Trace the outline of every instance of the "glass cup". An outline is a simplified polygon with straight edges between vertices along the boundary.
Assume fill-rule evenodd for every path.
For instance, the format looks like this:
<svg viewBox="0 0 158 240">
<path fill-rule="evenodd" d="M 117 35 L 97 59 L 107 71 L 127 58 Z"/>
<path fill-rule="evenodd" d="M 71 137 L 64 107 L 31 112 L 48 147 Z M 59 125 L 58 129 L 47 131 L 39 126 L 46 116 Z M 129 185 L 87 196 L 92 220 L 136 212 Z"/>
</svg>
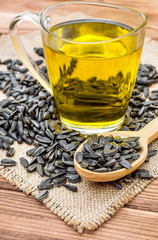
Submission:
<svg viewBox="0 0 158 240">
<path fill-rule="evenodd" d="M 100 133 L 114 130 L 120 127 L 123 122 L 128 105 L 134 86 L 137 74 L 144 40 L 145 30 L 147 19 L 143 13 L 127 8 L 100 3 L 88 2 L 80 2 L 68 2 L 56 4 L 45 8 L 40 12 L 40 15 L 30 12 L 24 12 L 17 15 L 10 24 L 10 35 L 14 46 L 20 57 L 32 74 L 50 94 L 54 96 L 55 101 L 61 122 L 68 127 L 80 131 L 81 133 L 88 134 Z M 23 21 L 30 21 L 40 26 L 43 45 L 47 68 L 49 77 L 49 82 L 46 76 L 27 53 L 18 36 L 17 31 L 18 24 Z"/>
</svg>

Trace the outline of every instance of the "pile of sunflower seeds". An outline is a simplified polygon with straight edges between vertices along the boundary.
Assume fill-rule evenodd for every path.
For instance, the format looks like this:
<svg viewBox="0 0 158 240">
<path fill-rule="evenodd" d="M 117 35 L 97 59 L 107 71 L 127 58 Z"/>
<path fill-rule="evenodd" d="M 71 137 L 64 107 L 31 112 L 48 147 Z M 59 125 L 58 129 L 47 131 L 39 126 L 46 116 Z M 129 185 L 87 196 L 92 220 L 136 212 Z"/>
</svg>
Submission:
<svg viewBox="0 0 158 240">
<path fill-rule="evenodd" d="M 139 137 L 134 137 L 122 138 L 118 136 L 113 137 L 112 135 L 105 137 L 101 135 L 102 136 L 96 137 L 98 136 L 93 136 L 87 140 L 87 142 L 83 144 L 83 147 L 81 152 L 77 152 L 76 155 L 76 159 L 77 161 L 81 166 L 82 167 L 94 172 L 97 172 L 102 173 L 115 171 L 123 168 L 132 169 L 131 163 L 137 159 L 141 156 L 137 152 L 141 150 L 141 147 L 138 141 Z"/>
<path fill-rule="evenodd" d="M 7 150 L 6 154 L 7 158 L 0 161 L 2 166 L 15 166 L 16 162 L 9 158 L 13 156 L 15 151 L 11 146 L 15 140 L 20 143 L 34 144 L 34 147 L 27 151 L 27 155 L 33 157 L 30 162 L 21 155 L 20 161 L 24 168 L 30 173 L 35 171 L 44 178 L 42 181 L 37 187 L 41 191 L 37 199 L 42 199 L 48 195 L 48 190 L 54 186 L 58 187 L 63 186 L 71 191 L 77 192 L 77 188 L 74 183 L 78 183 L 81 179 L 74 167 L 73 157 L 77 148 L 86 138 L 76 131 L 67 129 L 61 125 L 59 120 L 58 120 L 56 108 L 53 97 L 31 76 L 28 73 L 28 69 L 22 67 L 22 62 L 19 60 L 8 59 L 0 63 L 7 66 L 7 71 L 0 71 L 0 89 L 6 94 L 8 98 L 0 101 L 0 148 Z M 122 130 L 137 130 L 145 126 L 150 121 L 157 116 L 157 106 L 152 103 L 156 101 L 158 90 L 154 90 L 151 95 L 148 86 L 154 82 L 158 81 L 158 75 L 154 66 L 148 65 L 140 65 L 137 81 L 129 106 L 124 125 Z M 134 177 L 147 178 L 151 177 L 148 171 L 144 170 L 145 172 L 140 174 L 134 173 L 118 181 L 113 182 L 111 183 L 120 190 L 122 187 L 122 181 L 130 183 Z M 41 57 L 44 57 L 43 50 L 42 48 L 34 48 L 35 52 Z M 47 75 L 47 70 L 46 66 L 41 66 L 41 70 Z M 35 61 L 39 66 L 43 63 L 42 59 Z M 149 156 L 155 154 L 156 150 L 148 153 Z"/>
<path fill-rule="evenodd" d="M 151 85 L 158 82 L 158 74 L 155 67 L 151 65 L 147 64 L 141 65 L 143 64 L 140 64 L 138 73 L 136 81 L 135 87 L 132 94 L 127 112 L 126 111 L 126 116 L 125 120 L 124 125 L 121 130 L 126 130 L 124 131 L 132 130 L 136 131 L 141 129 L 142 128 L 152 120 L 157 117 L 158 117 L 158 89 L 155 89 L 150 91 L 149 88 Z"/>
</svg>

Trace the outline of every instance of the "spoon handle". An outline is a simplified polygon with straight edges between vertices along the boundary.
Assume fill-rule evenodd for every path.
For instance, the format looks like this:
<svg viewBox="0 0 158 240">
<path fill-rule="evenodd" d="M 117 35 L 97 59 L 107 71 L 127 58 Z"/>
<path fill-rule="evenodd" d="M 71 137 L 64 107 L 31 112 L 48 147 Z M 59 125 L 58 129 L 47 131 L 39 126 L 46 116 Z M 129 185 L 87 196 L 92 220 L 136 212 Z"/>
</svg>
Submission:
<svg viewBox="0 0 158 240">
<path fill-rule="evenodd" d="M 142 139 L 144 139 L 145 142 L 147 139 L 148 144 L 149 144 L 154 140 L 157 138 L 158 138 L 158 117 L 156 118 L 147 124 L 145 127 L 140 130 L 139 129 L 139 134 Z"/>
</svg>

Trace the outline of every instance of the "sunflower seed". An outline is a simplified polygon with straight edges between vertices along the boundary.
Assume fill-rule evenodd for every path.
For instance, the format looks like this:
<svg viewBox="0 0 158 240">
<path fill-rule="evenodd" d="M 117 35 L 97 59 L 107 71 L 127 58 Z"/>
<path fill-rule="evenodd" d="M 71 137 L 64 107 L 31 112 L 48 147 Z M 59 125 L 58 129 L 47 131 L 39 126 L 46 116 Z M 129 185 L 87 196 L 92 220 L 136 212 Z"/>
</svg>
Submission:
<svg viewBox="0 0 158 240">
<path fill-rule="evenodd" d="M 120 158 L 121 154 L 120 156 L 120 153 L 115 153 L 117 154 L 113 155 L 113 158 L 116 159 Z M 122 152 L 121 151 L 121 153 L 122 153 Z"/>
<path fill-rule="evenodd" d="M 45 183 L 41 184 L 41 183 L 36 187 L 40 190 L 46 190 L 50 189 L 54 187 L 54 184 L 52 183 Z"/>
<path fill-rule="evenodd" d="M 131 165 L 127 160 L 123 159 L 120 161 L 120 164 L 124 167 L 128 169 L 132 169 L 132 166 Z"/>
<path fill-rule="evenodd" d="M 73 192 L 77 192 L 78 190 L 76 186 L 68 184 L 65 184 L 64 187 L 69 190 Z"/>
<path fill-rule="evenodd" d="M 67 180 L 66 178 L 62 176 L 63 177 L 58 177 L 53 179 L 53 182 L 56 187 L 60 187 L 64 185 L 65 185 L 65 184 Z"/>
<path fill-rule="evenodd" d="M 75 147 L 79 147 L 77 146 L 81 143 L 77 141 L 78 142 L 73 142 L 64 147 L 65 151 L 68 152 L 73 150 L 77 148 Z"/>
<path fill-rule="evenodd" d="M 43 179 L 40 183 L 40 185 L 42 185 L 47 184 L 52 182 L 51 178 L 49 177 L 47 177 Z"/>
<path fill-rule="evenodd" d="M 104 164 L 104 167 L 110 167 L 115 166 L 113 165 L 117 162 L 115 161 L 117 160 L 113 159 L 108 161 Z"/>
<path fill-rule="evenodd" d="M 117 143 L 121 143 L 122 142 L 122 138 L 119 136 L 115 136 L 114 139 L 116 142 Z"/>
<path fill-rule="evenodd" d="M 148 152 L 148 156 L 146 157 L 149 157 L 155 155 L 157 152 L 157 150 L 149 150 Z"/>
<path fill-rule="evenodd" d="M 15 149 L 14 148 L 10 148 L 6 154 L 7 157 L 10 157 L 14 155 L 15 151 Z"/>
<path fill-rule="evenodd" d="M 138 169 L 139 173 L 143 174 L 147 174 L 148 175 L 149 174 L 149 170 L 145 169 L 139 169 L 139 171 Z"/>
<path fill-rule="evenodd" d="M 72 161 L 66 161 L 63 157 L 62 159 L 62 163 L 67 166 L 74 166 L 74 162 Z"/>
<path fill-rule="evenodd" d="M 104 150 L 103 152 L 104 156 L 111 156 L 117 153 L 119 151 L 116 149 L 112 149 L 108 150 Z"/>
<path fill-rule="evenodd" d="M 46 129 L 45 134 L 50 138 L 51 138 L 53 141 L 55 137 L 52 132 L 48 129 Z"/>
<path fill-rule="evenodd" d="M 1 140 L 9 144 L 13 144 L 13 139 L 10 137 L 0 135 L 0 140 Z"/>
<path fill-rule="evenodd" d="M 105 144 L 105 139 L 103 135 L 100 135 L 98 138 L 98 143 L 101 144 Z"/>
<path fill-rule="evenodd" d="M 118 181 L 114 181 L 109 183 L 117 189 L 120 190 L 122 189 L 122 184 Z"/>
<path fill-rule="evenodd" d="M 69 161 L 73 161 L 72 157 L 67 153 L 65 152 L 63 152 L 62 156 L 63 156 L 65 160 Z"/>
<path fill-rule="evenodd" d="M 121 145 L 120 146 L 123 148 L 127 149 L 131 149 L 131 147 L 128 143 L 124 142 L 123 142 L 119 144 Z"/>
<path fill-rule="evenodd" d="M 26 159 L 23 157 L 20 158 L 20 162 L 26 169 L 29 165 L 29 164 L 27 160 L 28 159 Z"/>
<path fill-rule="evenodd" d="M 64 175 L 65 173 L 65 171 L 61 170 L 61 172 L 57 173 L 51 175 L 51 180 L 55 179 L 56 178 Z"/>
<path fill-rule="evenodd" d="M 86 160 L 87 158 L 94 159 L 100 159 L 98 158 L 102 155 L 100 154 L 96 155 L 96 151 L 95 154 L 84 153 L 84 155 L 81 151 L 81 153 L 83 156 L 82 157 L 82 161 L 84 157 Z M 78 151 L 76 154 L 77 156 Z M 102 149 L 101 152 L 102 154 Z M 98 152 L 97 151 L 97 153 L 98 153 Z M 76 160 L 77 160 L 77 159 L 76 158 Z M 79 161 L 78 160 L 78 162 L 79 162 Z"/>
<path fill-rule="evenodd" d="M 31 121 L 36 128 L 39 128 L 40 126 L 40 124 L 35 120 L 31 120 Z"/>
<path fill-rule="evenodd" d="M 7 150 L 11 149 L 10 148 L 10 145 L 5 142 L 3 142 L 3 148 Z"/>
<path fill-rule="evenodd" d="M 31 148 L 33 149 L 29 149 L 26 153 L 28 156 L 32 156 L 33 154 L 37 149 L 38 148 Z"/>
<path fill-rule="evenodd" d="M 43 62 L 43 60 L 41 58 L 40 60 L 36 60 L 35 62 L 37 65 L 41 65 Z"/>
<path fill-rule="evenodd" d="M 21 136 L 22 138 L 23 134 L 24 128 L 23 130 L 23 125 L 22 121 L 18 121 L 17 126 L 17 128 L 19 136 Z"/>
<path fill-rule="evenodd" d="M 47 171 L 51 172 L 49 173 L 54 173 L 54 172 L 56 168 L 54 164 L 55 163 L 49 163 L 47 167 Z"/>
<path fill-rule="evenodd" d="M 144 96 L 147 98 L 149 95 L 149 88 L 148 87 L 144 87 Z"/>
<path fill-rule="evenodd" d="M 83 145 L 83 149 L 84 148 L 86 152 L 93 154 L 93 151 L 90 146 L 86 143 Z"/>
<path fill-rule="evenodd" d="M 125 159 L 123 160 L 130 159 L 131 159 L 131 155 L 124 155 L 120 157 L 121 160 Z"/>
<path fill-rule="evenodd" d="M 16 161 L 9 159 L 2 159 L 1 161 L 1 165 L 4 166 L 8 167 L 15 166 L 16 165 Z"/>
<path fill-rule="evenodd" d="M 110 143 L 105 143 L 103 150 L 103 151 L 110 150 L 112 146 L 112 144 Z"/>
<path fill-rule="evenodd" d="M 136 160 L 141 156 L 139 154 L 135 153 L 136 154 L 131 154 L 131 156 L 132 160 Z"/>
<path fill-rule="evenodd" d="M 107 172 L 107 168 L 103 167 L 102 168 L 98 168 L 93 170 L 93 172 L 95 172 L 102 173 Z"/>
<path fill-rule="evenodd" d="M 51 173 L 46 169 L 43 169 L 44 174 L 48 177 L 51 177 Z"/>
<path fill-rule="evenodd" d="M 45 162 L 41 156 L 38 156 L 37 158 L 37 162 L 42 165 L 44 165 Z"/>
<path fill-rule="evenodd" d="M 139 176 L 141 178 L 148 179 L 152 179 L 154 177 L 148 174 L 140 173 Z"/>
<path fill-rule="evenodd" d="M 36 167 L 36 171 L 40 174 L 38 175 L 44 176 L 44 173 L 43 168 L 41 164 L 37 164 Z"/>
<path fill-rule="evenodd" d="M 116 162 L 113 167 L 113 171 L 115 171 L 121 169 L 122 169 L 122 167 L 119 162 Z"/>
<path fill-rule="evenodd" d="M 47 137 L 39 136 L 41 135 L 36 135 L 35 138 L 36 140 L 42 143 L 46 143 L 47 144 L 51 143 L 52 140 Z"/>
<path fill-rule="evenodd" d="M 46 148 L 42 146 L 38 148 L 35 148 L 37 149 L 33 152 L 32 156 L 35 157 L 39 156 L 40 155 L 45 152 Z"/>
<path fill-rule="evenodd" d="M 48 195 L 48 191 L 46 190 L 44 190 L 40 192 L 36 199 L 38 200 L 42 200 L 43 199 Z"/>
<path fill-rule="evenodd" d="M 27 169 L 28 172 L 32 172 L 36 170 L 36 164 L 32 164 L 28 166 Z"/>
<path fill-rule="evenodd" d="M 80 181 L 81 179 L 81 177 L 77 174 L 72 174 L 72 175 L 68 177 L 68 182 L 72 183 L 76 183 Z"/>
<path fill-rule="evenodd" d="M 86 160 L 82 160 L 82 162 L 80 164 L 82 168 L 86 168 L 90 165 L 89 164 Z"/>
</svg>

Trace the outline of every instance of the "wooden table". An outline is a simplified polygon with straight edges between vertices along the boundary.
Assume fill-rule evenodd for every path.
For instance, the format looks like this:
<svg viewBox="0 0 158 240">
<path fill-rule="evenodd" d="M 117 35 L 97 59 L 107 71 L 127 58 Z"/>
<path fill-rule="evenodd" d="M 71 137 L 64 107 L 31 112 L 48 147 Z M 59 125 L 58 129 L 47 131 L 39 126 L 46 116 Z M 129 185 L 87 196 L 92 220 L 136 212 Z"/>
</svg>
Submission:
<svg viewBox="0 0 158 240">
<path fill-rule="evenodd" d="M 27 196 L 22 192 L 19 191 L 16 187 L 12 186 L 4 179 L 0 176 L 0 240 L 56 240 L 85 240 L 89 239 L 106 240 L 154 240 L 158 239 L 158 179 L 153 181 L 147 188 L 132 201 L 118 212 L 117 212 L 113 218 L 106 223 L 101 226 L 103 227 L 93 232 L 87 232 L 81 235 L 68 226 L 60 219 L 45 208 L 43 204 L 37 201 L 32 196 Z M 23 11 L 32 11 L 39 12 L 43 7 L 59 1 L 41 0 L 0 0 L 0 34 L 8 33 L 8 27 L 10 20 L 14 17 L 16 13 Z M 132 1 L 124 0 L 114 0 L 108 1 L 104 0 L 104 2 L 130 7 L 134 9 L 137 9 L 147 14 L 148 18 L 148 24 L 147 35 L 156 40 L 158 40 L 158 0 L 130 0 Z M 23 28 L 23 32 L 30 32 L 30 25 Z"/>
</svg>

